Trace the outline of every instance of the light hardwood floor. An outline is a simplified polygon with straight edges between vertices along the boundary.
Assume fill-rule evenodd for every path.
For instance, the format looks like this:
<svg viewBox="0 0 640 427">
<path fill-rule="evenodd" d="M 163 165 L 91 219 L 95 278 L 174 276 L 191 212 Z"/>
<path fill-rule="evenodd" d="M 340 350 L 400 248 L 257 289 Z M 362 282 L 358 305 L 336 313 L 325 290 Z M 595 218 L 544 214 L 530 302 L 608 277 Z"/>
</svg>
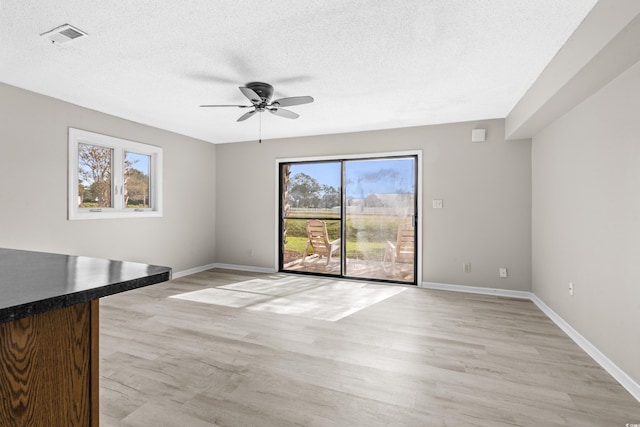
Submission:
<svg viewBox="0 0 640 427">
<path fill-rule="evenodd" d="M 288 276 L 217 270 L 210 270 L 176 280 L 101 299 L 101 426 L 199 427 L 204 426 L 547 426 L 624 426 L 628 423 L 640 423 L 640 404 L 529 301 L 422 289 L 412 287 L 336 321 L 331 321 L 169 298 L 179 294 L 256 279 L 273 280 Z M 327 286 L 327 280 L 295 275 L 303 286 Z"/>
</svg>

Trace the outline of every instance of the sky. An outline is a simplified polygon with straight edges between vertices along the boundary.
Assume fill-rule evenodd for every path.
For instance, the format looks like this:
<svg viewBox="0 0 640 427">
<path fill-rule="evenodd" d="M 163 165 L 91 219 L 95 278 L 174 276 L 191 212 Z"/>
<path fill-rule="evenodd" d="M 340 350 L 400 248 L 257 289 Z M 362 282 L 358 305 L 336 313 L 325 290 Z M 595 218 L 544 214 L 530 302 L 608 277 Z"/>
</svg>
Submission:
<svg viewBox="0 0 640 427">
<path fill-rule="evenodd" d="M 347 198 L 364 198 L 371 193 L 386 193 L 390 194 L 402 192 L 414 192 L 415 188 L 414 182 L 415 178 L 414 164 L 415 158 L 399 158 L 397 159 L 381 159 L 351 160 L 345 161 L 345 169 Z M 291 178 L 298 173 L 304 173 L 314 178 L 318 183 L 339 188 L 341 176 L 341 162 L 294 163 L 291 167 Z"/>
<path fill-rule="evenodd" d="M 140 171 L 145 175 L 149 175 L 149 170 L 150 156 L 148 155 L 140 154 L 132 152 L 126 152 L 126 159 L 132 162 L 132 168 Z"/>
</svg>

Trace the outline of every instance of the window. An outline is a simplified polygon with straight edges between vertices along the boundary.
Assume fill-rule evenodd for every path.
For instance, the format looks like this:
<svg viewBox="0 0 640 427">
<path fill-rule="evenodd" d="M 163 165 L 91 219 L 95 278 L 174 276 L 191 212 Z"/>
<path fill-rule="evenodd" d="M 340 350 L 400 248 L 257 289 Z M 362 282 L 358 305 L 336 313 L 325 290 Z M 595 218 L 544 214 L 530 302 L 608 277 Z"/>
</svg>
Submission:
<svg viewBox="0 0 640 427">
<path fill-rule="evenodd" d="M 69 128 L 69 219 L 90 219 L 140 217 L 162 217 L 162 148 L 76 129 Z"/>
</svg>

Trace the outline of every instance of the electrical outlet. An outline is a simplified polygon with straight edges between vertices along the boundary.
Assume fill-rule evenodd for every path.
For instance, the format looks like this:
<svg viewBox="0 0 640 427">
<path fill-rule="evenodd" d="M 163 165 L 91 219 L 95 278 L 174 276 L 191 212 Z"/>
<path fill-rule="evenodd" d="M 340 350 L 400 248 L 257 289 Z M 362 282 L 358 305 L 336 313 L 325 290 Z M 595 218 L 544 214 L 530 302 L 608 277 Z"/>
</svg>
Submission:
<svg viewBox="0 0 640 427">
<path fill-rule="evenodd" d="M 568 291 L 569 295 L 572 296 L 574 295 L 574 285 L 571 281 L 569 284 Z"/>
<path fill-rule="evenodd" d="M 499 277 L 502 278 L 506 278 L 508 277 L 508 273 L 507 268 L 499 268 Z"/>
<path fill-rule="evenodd" d="M 469 263 L 464 263 L 463 266 L 463 272 L 468 273 L 472 272 L 471 271 L 471 264 Z"/>
</svg>

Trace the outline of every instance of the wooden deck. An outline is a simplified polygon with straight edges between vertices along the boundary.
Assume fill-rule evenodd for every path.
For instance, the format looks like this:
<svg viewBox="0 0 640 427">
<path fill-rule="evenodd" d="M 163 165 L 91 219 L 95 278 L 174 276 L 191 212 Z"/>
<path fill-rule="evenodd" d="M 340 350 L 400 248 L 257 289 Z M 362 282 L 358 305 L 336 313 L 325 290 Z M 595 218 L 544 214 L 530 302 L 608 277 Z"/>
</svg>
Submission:
<svg viewBox="0 0 640 427">
<path fill-rule="evenodd" d="M 395 275 L 392 273 L 390 263 L 385 263 L 381 261 L 347 258 L 345 276 L 350 277 L 384 280 L 407 283 L 413 283 L 414 279 L 413 264 L 403 263 L 397 263 Z M 341 259 L 333 256 L 328 265 L 325 257 L 319 258 L 314 255 L 307 257 L 303 263 L 302 260 L 296 260 L 289 263 L 284 266 L 284 271 L 301 272 L 333 275 L 340 276 Z"/>
</svg>

